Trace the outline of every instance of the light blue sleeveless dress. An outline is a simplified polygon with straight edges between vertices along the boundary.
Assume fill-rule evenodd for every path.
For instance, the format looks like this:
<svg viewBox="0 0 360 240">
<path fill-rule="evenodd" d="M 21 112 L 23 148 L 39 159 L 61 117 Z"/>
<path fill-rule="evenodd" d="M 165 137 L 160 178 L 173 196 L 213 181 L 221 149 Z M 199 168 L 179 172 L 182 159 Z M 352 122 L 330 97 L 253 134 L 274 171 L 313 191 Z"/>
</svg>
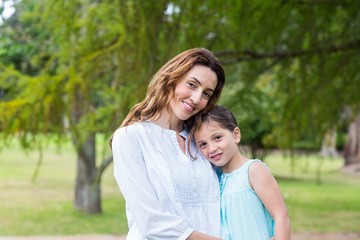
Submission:
<svg viewBox="0 0 360 240">
<path fill-rule="evenodd" d="M 223 173 L 219 170 L 218 174 L 220 183 L 221 201 L 221 232 L 222 239 L 229 240 L 267 240 L 274 235 L 274 221 L 265 207 L 257 195 L 249 185 L 249 178 L 248 174 L 250 165 L 255 162 L 261 162 L 268 169 L 262 161 L 258 160 L 250 160 L 238 169 L 230 173 Z"/>
</svg>

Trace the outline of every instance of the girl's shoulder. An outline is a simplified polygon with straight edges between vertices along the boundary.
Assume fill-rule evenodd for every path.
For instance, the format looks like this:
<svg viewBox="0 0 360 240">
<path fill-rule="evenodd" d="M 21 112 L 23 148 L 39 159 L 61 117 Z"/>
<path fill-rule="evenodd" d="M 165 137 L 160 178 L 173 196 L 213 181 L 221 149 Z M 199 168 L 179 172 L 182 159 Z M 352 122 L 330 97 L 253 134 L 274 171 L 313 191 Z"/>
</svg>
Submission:
<svg viewBox="0 0 360 240">
<path fill-rule="evenodd" d="M 270 170 L 266 163 L 265 163 L 262 161 L 258 159 L 251 159 L 245 164 L 247 164 L 247 168 L 250 170 L 251 169 L 255 170 L 258 169 L 265 169 L 270 172 Z"/>
<path fill-rule="evenodd" d="M 251 179 L 259 178 L 268 177 L 272 174 L 269 168 L 265 163 L 260 160 L 256 159 L 250 161 L 249 163 L 248 170 L 248 174 L 249 182 L 252 182 Z"/>
</svg>

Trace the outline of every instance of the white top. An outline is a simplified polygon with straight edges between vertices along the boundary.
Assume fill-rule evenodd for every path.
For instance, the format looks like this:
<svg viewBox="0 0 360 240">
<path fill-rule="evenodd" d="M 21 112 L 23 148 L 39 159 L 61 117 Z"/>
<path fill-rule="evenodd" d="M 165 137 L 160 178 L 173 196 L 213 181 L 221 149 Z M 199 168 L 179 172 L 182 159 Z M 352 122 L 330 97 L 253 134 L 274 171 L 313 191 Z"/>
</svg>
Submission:
<svg viewBox="0 0 360 240">
<path fill-rule="evenodd" d="M 150 121 L 133 124 L 116 130 L 113 138 L 112 145 L 115 178 L 126 201 L 126 211 L 129 228 L 127 239 L 135 240 L 154 239 L 185 239 L 195 230 L 218 237 L 220 236 L 220 199 L 218 179 L 210 163 L 198 153 L 195 160 L 191 159 L 187 149 L 185 155 L 180 148 L 175 131 L 163 128 Z M 188 134 L 185 130 L 181 134 L 186 140 L 186 147 Z"/>
</svg>

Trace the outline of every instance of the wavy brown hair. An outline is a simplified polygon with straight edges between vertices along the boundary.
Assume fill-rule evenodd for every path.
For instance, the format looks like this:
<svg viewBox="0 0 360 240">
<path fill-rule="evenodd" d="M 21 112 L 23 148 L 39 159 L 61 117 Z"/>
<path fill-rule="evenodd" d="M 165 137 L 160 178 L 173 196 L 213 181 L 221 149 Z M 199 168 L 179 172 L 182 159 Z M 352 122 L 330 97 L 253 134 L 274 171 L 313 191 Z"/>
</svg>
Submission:
<svg viewBox="0 0 360 240">
<path fill-rule="evenodd" d="M 145 99 L 134 105 L 125 118 L 120 126 L 120 127 L 127 126 L 139 121 L 150 120 L 155 120 L 160 117 L 161 110 L 165 107 L 169 107 L 169 103 L 174 94 L 175 88 L 178 82 L 196 65 L 200 65 L 208 67 L 217 75 L 217 85 L 207 105 L 200 113 L 206 112 L 212 109 L 218 101 L 225 83 L 225 72 L 219 61 L 212 52 L 204 48 L 194 48 L 185 51 L 172 58 L 155 73 L 150 81 Z M 190 129 L 193 123 L 195 115 L 191 117 L 191 118 L 185 121 L 185 128 Z M 111 144 L 112 137 L 110 141 Z"/>
</svg>

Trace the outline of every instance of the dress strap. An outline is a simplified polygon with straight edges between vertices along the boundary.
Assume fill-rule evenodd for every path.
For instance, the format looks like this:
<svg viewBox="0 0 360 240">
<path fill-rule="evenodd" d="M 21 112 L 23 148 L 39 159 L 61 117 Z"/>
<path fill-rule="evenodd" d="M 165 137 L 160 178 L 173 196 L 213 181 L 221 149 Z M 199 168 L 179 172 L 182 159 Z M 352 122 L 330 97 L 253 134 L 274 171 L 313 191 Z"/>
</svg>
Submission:
<svg viewBox="0 0 360 240">
<path fill-rule="evenodd" d="M 245 173 L 246 179 L 247 187 L 253 191 L 253 190 L 250 184 L 249 171 L 250 166 L 254 163 L 259 162 L 270 171 L 266 165 L 265 163 L 258 159 L 251 159 L 245 163 L 244 168 L 245 168 L 244 170 L 246 174 Z"/>
</svg>

